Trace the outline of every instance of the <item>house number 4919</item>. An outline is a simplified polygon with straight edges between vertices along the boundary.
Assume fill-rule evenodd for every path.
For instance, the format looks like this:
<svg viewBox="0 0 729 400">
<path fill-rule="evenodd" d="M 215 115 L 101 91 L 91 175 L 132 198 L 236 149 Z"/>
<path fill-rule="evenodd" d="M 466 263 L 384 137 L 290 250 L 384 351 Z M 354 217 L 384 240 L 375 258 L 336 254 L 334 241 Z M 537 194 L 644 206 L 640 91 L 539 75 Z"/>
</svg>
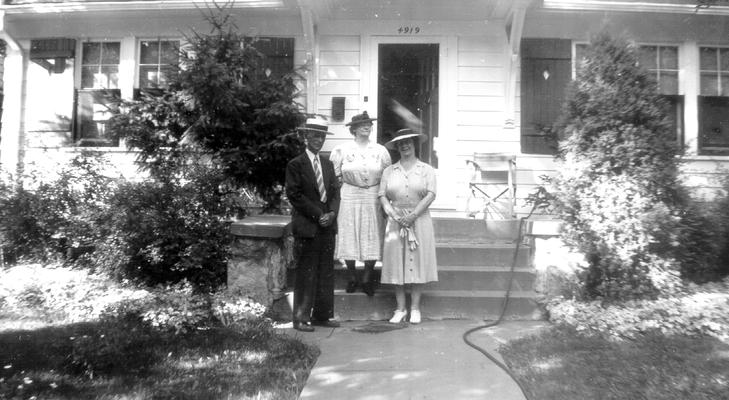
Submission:
<svg viewBox="0 0 729 400">
<path fill-rule="evenodd" d="M 397 32 L 400 34 L 416 34 L 420 33 L 420 27 L 416 26 L 415 27 L 407 26 L 402 26 L 398 28 Z"/>
</svg>

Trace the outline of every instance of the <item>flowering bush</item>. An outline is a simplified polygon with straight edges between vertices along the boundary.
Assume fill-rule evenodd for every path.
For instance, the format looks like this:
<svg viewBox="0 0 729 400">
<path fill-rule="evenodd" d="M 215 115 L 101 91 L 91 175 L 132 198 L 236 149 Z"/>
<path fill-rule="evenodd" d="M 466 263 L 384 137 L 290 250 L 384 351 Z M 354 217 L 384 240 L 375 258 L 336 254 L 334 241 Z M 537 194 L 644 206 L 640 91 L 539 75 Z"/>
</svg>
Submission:
<svg viewBox="0 0 729 400">
<path fill-rule="evenodd" d="M 657 331 L 667 335 L 710 335 L 729 342 L 729 278 L 722 282 L 703 285 L 691 285 L 679 294 L 671 297 L 663 297 L 653 300 L 635 300 L 611 304 L 604 304 L 598 301 L 584 302 L 559 298 L 552 299 L 547 306 L 551 322 L 565 324 L 575 327 L 578 331 L 603 333 L 617 339 L 632 338 L 637 335 L 651 331 Z"/>
<path fill-rule="evenodd" d="M 267 310 L 266 307 L 248 298 L 242 298 L 227 292 L 222 291 L 213 295 L 212 300 L 212 313 L 217 320 L 225 326 L 228 326 L 249 320 L 262 318 Z"/>
<path fill-rule="evenodd" d="M 560 145 L 560 164 L 554 180 L 556 210 L 564 223 L 563 238 L 568 245 L 585 256 L 588 266 L 579 276 L 585 298 L 614 300 L 650 298 L 677 290 L 680 286 L 680 275 L 687 270 L 696 275 L 713 265 L 712 245 L 702 233 L 705 220 L 690 205 L 690 200 L 678 177 L 679 150 L 665 115 L 665 105 L 659 95 L 655 80 L 640 64 L 636 46 L 623 39 L 614 38 L 605 32 L 594 36 L 579 63 L 576 80 L 572 81 L 558 126 L 566 138 Z"/>
</svg>

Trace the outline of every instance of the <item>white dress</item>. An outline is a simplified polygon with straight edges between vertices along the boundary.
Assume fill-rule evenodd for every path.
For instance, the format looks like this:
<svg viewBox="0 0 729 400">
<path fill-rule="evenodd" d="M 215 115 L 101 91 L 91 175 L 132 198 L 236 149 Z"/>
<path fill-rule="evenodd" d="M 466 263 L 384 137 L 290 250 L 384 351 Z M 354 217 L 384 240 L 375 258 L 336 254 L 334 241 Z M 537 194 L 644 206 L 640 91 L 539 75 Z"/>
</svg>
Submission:
<svg viewBox="0 0 729 400">
<path fill-rule="evenodd" d="M 391 159 L 388 151 L 384 146 L 371 142 L 365 146 L 361 146 L 352 141 L 335 148 L 329 156 L 334 165 L 335 172 L 342 180 L 342 187 L 340 191 L 340 208 L 337 216 L 338 232 L 336 241 L 335 258 L 349 260 L 380 260 L 382 256 L 382 242 L 384 227 L 384 215 L 378 200 L 378 189 L 383 170 L 391 164 Z"/>
</svg>

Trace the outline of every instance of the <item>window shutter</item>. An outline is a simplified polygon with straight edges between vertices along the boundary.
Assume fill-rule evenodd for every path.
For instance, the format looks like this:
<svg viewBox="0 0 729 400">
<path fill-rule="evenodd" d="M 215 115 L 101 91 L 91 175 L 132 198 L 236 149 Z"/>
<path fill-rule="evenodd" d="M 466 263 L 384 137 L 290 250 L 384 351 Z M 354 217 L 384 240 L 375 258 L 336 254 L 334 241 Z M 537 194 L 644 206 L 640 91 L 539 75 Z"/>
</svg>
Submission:
<svg viewBox="0 0 729 400">
<path fill-rule="evenodd" d="M 521 45 L 521 145 L 522 153 L 529 154 L 557 154 L 557 138 L 552 128 L 560 114 L 567 86 L 571 79 L 571 41 L 562 39 L 523 39 Z"/>
<path fill-rule="evenodd" d="M 699 154 L 706 155 L 729 155 L 729 97 L 723 96 L 698 96 L 699 112 Z"/>
<path fill-rule="evenodd" d="M 271 70 L 271 75 L 275 77 L 279 77 L 284 75 L 293 71 L 294 67 L 294 38 L 266 37 L 260 37 L 252 41 L 252 45 L 265 56 L 265 66 Z"/>
</svg>

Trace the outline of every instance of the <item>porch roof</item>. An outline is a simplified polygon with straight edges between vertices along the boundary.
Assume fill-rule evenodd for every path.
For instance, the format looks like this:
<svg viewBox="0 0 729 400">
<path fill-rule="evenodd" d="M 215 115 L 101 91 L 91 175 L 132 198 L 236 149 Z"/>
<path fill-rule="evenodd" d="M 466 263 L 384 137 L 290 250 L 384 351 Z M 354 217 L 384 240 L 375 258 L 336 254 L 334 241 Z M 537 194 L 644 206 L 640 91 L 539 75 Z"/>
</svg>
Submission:
<svg viewBox="0 0 729 400">
<path fill-rule="evenodd" d="M 549 10 L 580 11 L 602 11 L 625 12 L 641 12 L 691 14 L 720 15 L 729 15 L 729 0 L 542 0 L 542 8 Z"/>
<path fill-rule="evenodd" d="M 2 0 L 0 10 L 8 14 L 37 14 L 159 10 L 192 10 L 200 8 L 213 7 L 216 3 L 230 8 L 282 12 L 291 11 L 296 12 L 301 8 L 309 8 L 318 18 L 337 19 L 407 19 L 470 20 L 504 19 L 511 11 L 515 3 L 525 6 L 535 0 L 378 0 L 371 1 L 355 0 L 236 0 L 226 4 L 222 1 L 206 0 Z"/>
</svg>

